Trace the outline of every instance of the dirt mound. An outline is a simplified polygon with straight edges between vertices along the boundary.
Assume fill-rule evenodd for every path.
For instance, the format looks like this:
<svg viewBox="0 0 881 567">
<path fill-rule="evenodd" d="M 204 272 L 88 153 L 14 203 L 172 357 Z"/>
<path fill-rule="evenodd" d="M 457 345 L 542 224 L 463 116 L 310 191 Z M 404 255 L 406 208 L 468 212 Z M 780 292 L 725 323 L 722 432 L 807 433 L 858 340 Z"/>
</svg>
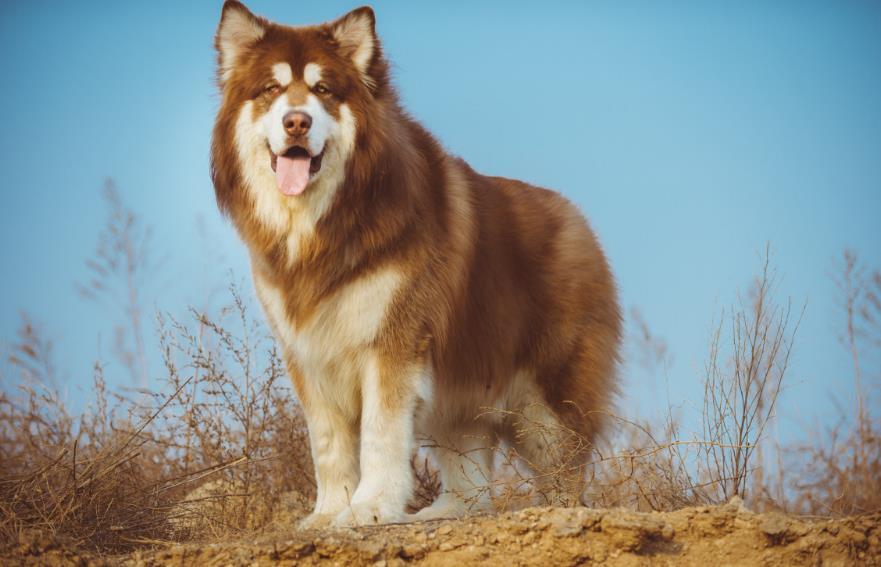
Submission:
<svg viewBox="0 0 881 567">
<path fill-rule="evenodd" d="M 2 563 L 34 564 L 165 565 L 256 565 L 282 564 L 395 565 L 406 563 L 457 567 L 474 564 L 511 565 L 569 565 L 601 563 L 611 565 L 677 564 L 703 565 L 881 565 L 881 513 L 837 520 L 809 519 L 773 514 L 754 514 L 734 501 L 726 506 L 690 508 L 670 513 L 637 513 L 619 510 L 535 508 L 494 516 L 345 530 L 277 532 L 246 541 L 174 545 L 112 558 L 79 555 L 59 544 L 47 544 L 24 539 Z"/>
</svg>

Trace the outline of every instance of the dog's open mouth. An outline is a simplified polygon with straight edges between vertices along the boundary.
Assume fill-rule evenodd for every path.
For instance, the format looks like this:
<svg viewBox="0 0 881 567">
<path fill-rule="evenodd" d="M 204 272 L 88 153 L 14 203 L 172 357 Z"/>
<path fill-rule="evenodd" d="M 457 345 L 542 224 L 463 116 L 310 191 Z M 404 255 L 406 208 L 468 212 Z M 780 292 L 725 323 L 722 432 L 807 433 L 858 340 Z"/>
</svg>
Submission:
<svg viewBox="0 0 881 567">
<path fill-rule="evenodd" d="M 301 194 L 305 189 L 309 181 L 321 168 L 323 153 L 313 156 L 304 148 L 300 146 L 293 146 L 283 154 L 277 155 L 271 152 L 271 166 L 276 175 L 278 189 L 285 195 L 294 196 Z"/>
</svg>

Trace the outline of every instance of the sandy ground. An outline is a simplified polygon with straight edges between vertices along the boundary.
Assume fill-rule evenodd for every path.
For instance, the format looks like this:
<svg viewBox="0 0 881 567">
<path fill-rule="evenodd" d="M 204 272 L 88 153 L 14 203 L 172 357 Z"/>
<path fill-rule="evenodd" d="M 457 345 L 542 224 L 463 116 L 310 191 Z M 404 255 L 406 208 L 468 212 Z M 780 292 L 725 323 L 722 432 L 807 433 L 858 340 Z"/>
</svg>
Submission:
<svg viewBox="0 0 881 567">
<path fill-rule="evenodd" d="M 23 540 L 0 555 L 0 564 L 55 565 L 112 565 L 135 566 L 170 565 L 369 565 L 386 566 L 406 564 L 464 567 L 468 565 L 704 565 L 881 565 L 881 513 L 838 520 L 800 518 L 773 514 L 754 514 L 734 501 L 726 506 L 690 508 L 670 513 L 636 513 L 620 510 L 532 508 L 502 515 L 412 524 L 329 531 L 281 530 L 245 541 L 163 546 L 113 558 L 79 554 L 60 545 Z"/>
</svg>

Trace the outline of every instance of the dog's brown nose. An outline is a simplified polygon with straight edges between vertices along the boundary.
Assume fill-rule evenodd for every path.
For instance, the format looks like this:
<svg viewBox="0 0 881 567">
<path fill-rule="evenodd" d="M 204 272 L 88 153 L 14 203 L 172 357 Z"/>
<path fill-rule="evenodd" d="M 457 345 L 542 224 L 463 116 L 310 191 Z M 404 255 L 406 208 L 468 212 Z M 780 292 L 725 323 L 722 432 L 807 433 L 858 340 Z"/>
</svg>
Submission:
<svg viewBox="0 0 881 567">
<path fill-rule="evenodd" d="M 293 137 L 305 135 L 309 130 L 312 123 L 312 119 L 310 115 L 304 112 L 298 111 L 293 111 L 286 114 L 283 118 L 283 125 L 287 134 Z"/>
</svg>

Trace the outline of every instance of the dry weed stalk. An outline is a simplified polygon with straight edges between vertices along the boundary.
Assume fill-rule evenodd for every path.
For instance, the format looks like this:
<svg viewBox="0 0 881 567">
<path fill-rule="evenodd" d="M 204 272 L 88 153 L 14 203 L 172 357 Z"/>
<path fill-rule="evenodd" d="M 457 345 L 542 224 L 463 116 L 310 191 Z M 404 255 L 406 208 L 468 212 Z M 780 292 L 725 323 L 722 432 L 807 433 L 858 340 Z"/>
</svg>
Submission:
<svg viewBox="0 0 881 567">
<path fill-rule="evenodd" d="M 707 442 L 702 440 L 682 441 L 678 423 L 669 414 L 661 435 L 656 434 L 650 424 L 637 422 L 610 414 L 611 419 L 617 423 L 618 435 L 613 447 L 598 455 L 590 465 L 590 479 L 587 492 L 587 500 L 594 505 L 605 507 L 623 507 L 643 511 L 668 511 L 691 505 L 705 504 L 712 501 L 711 489 L 714 481 L 698 480 L 694 468 L 694 454 L 704 448 Z"/>
<path fill-rule="evenodd" d="M 619 448 L 595 460 L 601 465 L 588 487 L 589 499 L 604 506 L 626 506 L 640 509 L 669 510 L 688 505 L 722 503 L 735 496 L 746 498 L 750 489 L 761 477 L 753 474 L 762 464 L 755 462 L 767 427 L 771 423 L 789 365 L 795 337 L 804 313 L 804 306 L 794 319 L 791 302 L 780 304 L 775 299 L 776 277 L 770 263 L 770 248 L 766 247 L 759 272 L 747 301 L 741 299 L 726 318 L 724 312 L 711 338 L 709 358 L 705 369 L 701 432 L 685 441 L 669 408 L 659 437 L 655 435 L 651 426 L 611 415 L 623 427 L 615 444 Z M 645 362 L 663 364 L 668 360 L 666 350 L 641 318 L 636 317 Z"/>
<path fill-rule="evenodd" d="M 140 217 L 124 204 L 113 181 L 107 179 L 102 195 L 108 207 L 108 215 L 93 256 L 85 262 L 91 277 L 86 284 L 77 284 L 76 288 L 83 298 L 94 301 L 107 300 L 117 305 L 123 310 L 125 324 L 118 325 L 114 332 L 114 352 L 130 373 L 133 385 L 145 389 L 149 384 L 149 373 L 142 321 L 143 313 L 141 291 L 147 280 L 156 269 L 150 254 L 151 228 L 144 225 Z M 134 345 L 127 345 L 131 339 Z"/>
<path fill-rule="evenodd" d="M 431 504 L 441 492 L 441 485 L 438 471 L 433 466 L 426 455 L 416 453 L 411 460 L 411 466 L 415 480 L 414 486 L 415 486 L 414 494 L 408 506 L 409 512 L 414 512 Z"/>
<path fill-rule="evenodd" d="M 727 500 L 736 495 L 746 499 L 750 477 L 754 470 L 752 462 L 767 426 L 774 416 L 776 405 L 791 358 L 794 339 L 804 313 L 803 307 L 793 325 L 791 319 L 791 301 L 782 306 L 775 301 L 776 276 L 770 267 L 770 249 L 766 248 L 760 273 L 753 286 L 748 303 L 742 301 L 731 311 L 729 352 L 724 357 L 722 331 L 725 320 L 724 314 L 711 339 L 709 359 L 706 366 L 704 385 L 704 402 L 702 419 L 704 439 L 709 442 L 702 456 L 707 469 L 714 476 L 721 499 Z"/>
<path fill-rule="evenodd" d="M 633 307 L 630 312 L 631 322 L 635 328 L 628 338 L 631 345 L 631 356 L 638 359 L 641 366 L 645 369 L 651 371 L 660 366 L 665 372 L 668 368 L 672 358 L 665 340 L 654 333 L 640 310 Z"/>
<path fill-rule="evenodd" d="M 818 441 L 798 447 L 794 455 L 801 466 L 800 477 L 793 482 L 794 495 L 791 507 L 797 511 L 814 514 L 842 516 L 872 512 L 881 509 L 881 415 L 868 409 L 878 407 L 869 402 L 878 392 L 866 387 L 863 356 L 877 356 L 881 351 L 881 272 L 874 270 L 869 275 L 853 251 L 845 250 L 840 273 L 835 279 L 840 292 L 845 320 L 841 341 L 851 358 L 854 386 L 853 415 L 843 417 L 841 423 L 826 435 L 817 436 Z M 879 383 L 877 374 L 873 385 L 876 389 Z"/>
<path fill-rule="evenodd" d="M 27 312 L 21 311 L 20 316 L 21 320 L 17 335 L 17 341 L 12 345 L 8 358 L 8 362 L 17 368 L 26 384 L 36 384 L 46 386 L 56 386 L 55 364 L 53 358 L 53 342 L 48 339 L 40 326 L 36 324 Z"/>
</svg>

